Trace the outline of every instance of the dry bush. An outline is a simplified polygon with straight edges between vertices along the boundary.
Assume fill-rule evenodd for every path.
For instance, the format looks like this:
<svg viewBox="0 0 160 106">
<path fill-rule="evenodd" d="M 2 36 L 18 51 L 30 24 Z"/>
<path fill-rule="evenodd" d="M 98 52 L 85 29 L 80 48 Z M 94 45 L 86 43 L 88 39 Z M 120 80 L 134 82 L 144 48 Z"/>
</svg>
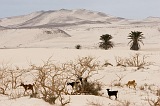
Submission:
<svg viewBox="0 0 160 106">
<path fill-rule="evenodd" d="M 25 73 L 24 69 L 19 69 L 21 68 L 17 67 L 12 68 L 12 65 L 6 64 L 2 64 L 0 68 L 0 88 L 2 92 L 2 94 L 6 94 L 7 92 L 5 91 L 10 90 L 12 90 L 17 88 L 19 83 L 20 83 L 21 79 L 21 76 Z M 10 95 L 9 93 L 8 95 Z"/>
<path fill-rule="evenodd" d="M 139 53 L 137 53 L 135 54 L 128 59 L 126 59 L 126 63 L 128 66 L 135 67 L 143 68 L 145 66 L 151 65 L 151 62 L 147 62 L 146 60 L 147 56 L 143 55 L 142 57 Z"/>
<path fill-rule="evenodd" d="M 100 68 L 99 60 L 98 62 L 94 57 L 89 56 L 87 57 L 83 57 L 79 58 L 74 62 L 70 62 L 69 64 L 71 68 L 71 74 L 75 76 L 77 76 L 77 78 L 81 77 L 85 78 L 83 77 L 88 78 L 92 76 L 93 76 L 93 75 L 98 73 L 98 69 Z"/>
<path fill-rule="evenodd" d="M 137 53 L 133 55 L 128 58 L 126 58 L 116 57 L 117 66 L 122 66 L 127 67 L 125 66 L 132 67 L 137 67 L 137 69 L 145 68 L 143 67 L 146 66 L 154 64 L 152 62 L 148 62 L 146 61 L 147 57 L 147 56 L 139 54 L 140 53 Z"/>
<path fill-rule="evenodd" d="M 98 82 L 86 82 L 86 83 L 82 85 L 82 89 L 80 89 L 80 92 L 86 94 L 100 96 L 101 95 L 100 91 L 102 90 L 102 84 L 101 84 Z"/>
<path fill-rule="evenodd" d="M 9 87 L 9 82 L 10 82 L 8 78 L 7 77 L 7 72 L 8 68 L 6 67 L 4 67 L 4 65 L 0 67 L 0 88 L 1 92 L 0 93 L 2 94 L 6 94 L 6 91 Z"/>
<path fill-rule="evenodd" d="M 70 78 L 72 77 L 76 78 L 73 80 L 77 81 L 78 79 L 81 83 L 81 85 L 76 92 L 82 94 L 84 93 L 85 94 L 99 95 L 99 93 L 98 93 L 101 89 L 102 85 L 96 80 L 94 81 L 90 81 L 89 83 L 88 79 L 92 77 L 94 74 L 98 74 L 98 69 L 100 68 L 99 61 L 98 61 L 94 58 L 90 56 L 86 57 L 84 57 L 78 58 L 75 62 L 71 62 L 67 64 L 64 65 L 67 66 L 67 70 L 69 70 L 66 72 L 69 72 Z"/>
<path fill-rule="evenodd" d="M 125 59 L 124 59 L 120 57 L 115 57 L 115 58 L 117 65 L 117 66 L 121 66 L 126 67 Z"/>
<path fill-rule="evenodd" d="M 1 90 L 3 94 L 5 94 L 7 90 L 13 90 L 17 89 L 18 85 L 22 80 L 22 76 L 28 72 L 34 70 L 34 75 L 35 79 L 34 90 L 35 90 L 34 94 L 30 95 L 32 97 L 36 97 L 40 98 L 41 97 L 47 102 L 52 103 L 50 104 L 55 104 L 55 102 L 59 100 L 62 106 L 67 105 L 70 101 L 70 99 L 63 100 L 65 98 L 61 95 L 68 94 L 66 87 L 69 80 L 73 80 L 76 81 L 81 79 L 79 78 L 83 78 L 83 82 L 82 80 L 81 85 L 76 92 L 81 94 L 85 94 L 100 95 L 99 91 L 101 90 L 102 86 L 97 80 L 92 81 L 88 81 L 88 79 L 92 77 L 94 74 L 98 74 L 98 70 L 100 66 L 98 61 L 94 58 L 89 56 L 87 57 L 78 58 L 75 62 L 70 62 L 62 64 L 56 64 L 50 59 L 53 57 L 49 58 L 46 62 L 45 60 L 42 65 L 38 66 L 32 64 L 30 69 L 21 69 L 18 67 L 12 68 L 11 66 L 5 65 L 2 67 L 0 67 L 0 78 L 1 83 L 0 90 Z M 9 94 L 10 98 L 16 98 L 21 96 L 21 94 L 19 91 L 14 93 L 12 92 Z"/>
<path fill-rule="evenodd" d="M 118 76 L 118 81 L 121 81 L 126 75 L 121 74 L 121 75 L 116 74 L 117 78 Z"/>
<path fill-rule="evenodd" d="M 21 79 L 23 74 L 24 74 L 29 70 L 21 69 L 17 68 L 19 69 L 11 69 L 7 70 L 9 82 L 11 83 L 11 89 L 16 89 L 16 88 L 20 86 L 18 84 L 23 80 Z"/>
<path fill-rule="evenodd" d="M 63 98 L 62 94 L 66 93 L 63 91 L 65 91 L 67 78 L 65 70 L 61 67 L 60 66 L 56 66 L 50 59 L 52 58 L 49 58 L 42 66 L 34 67 L 38 72 L 37 73 L 36 80 L 35 78 L 36 82 L 36 85 L 40 86 L 39 87 L 40 92 L 42 95 L 42 97 L 45 101 L 50 103 L 51 104 L 55 104 L 56 100 L 58 100 L 59 97 L 61 102 L 61 106 L 62 105 L 69 103 L 68 99 L 66 102 Z"/>
<path fill-rule="evenodd" d="M 159 97 L 155 100 L 153 100 L 148 98 L 147 100 L 150 106 L 160 106 L 160 97 Z"/>
<path fill-rule="evenodd" d="M 116 76 L 119 78 L 112 81 L 111 82 L 111 88 L 113 83 L 114 86 L 124 87 L 123 86 L 122 84 L 121 81 L 126 75 L 121 74 L 121 75 L 116 74 Z"/>
<path fill-rule="evenodd" d="M 36 80 L 35 88 L 38 88 L 35 93 L 41 92 L 39 93 L 42 94 L 42 98 L 47 102 L 52 103 L 50 104 L 55 104 L 56 101 L 59 100 L 62 106 L 63 105 L 68 104 L 70 101 L 70 99 L 66 100 L 65 101 L 62 95 L 67 94 L 69 94 L 67 90 L 66 91 L 67 82 L 70 81 L 81 81 L 80 78 L 83 78 L 83 81 L 80 86 L 75 86 L 77 87 L 73 90 L 76 91 L 72 94 L 85 94 L 100 95 L 99 91 L 100 91 L 102 86 L 97 80 L 90 82 L 88 80 L 92 75 L 97 74 L 97 71 L 99 67 L 99 62 L 98 62 L 91 57 L 81 57 L 83 58 L 79 58 L 74 62 L 69 62 L 58 65 L 54 63 L 53 62 L 50 57 L 46 62 L 45 60 L 42 66 L 30 65 L 33 67 L 30 69 L 35 70 L 37 70 L 37 75 L 35 75 L 35 82 Z"/>
</svg>

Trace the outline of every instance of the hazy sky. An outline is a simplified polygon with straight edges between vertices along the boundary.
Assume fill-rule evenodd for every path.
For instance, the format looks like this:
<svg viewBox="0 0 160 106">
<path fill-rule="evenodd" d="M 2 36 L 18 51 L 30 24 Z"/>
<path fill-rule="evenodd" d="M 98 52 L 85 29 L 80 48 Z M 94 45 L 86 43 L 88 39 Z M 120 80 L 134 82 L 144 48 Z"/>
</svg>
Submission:
<svg viewBox="0 0 160 106">
<path fill-rule="evenodd" d="M 54 10 L 63 9 L 86 9 L 103 12 L 111 15 L 125 18 L 134 19 L 142 19 L 150 16 L 159 17 L 160 17 L 160 0 L 0 0 L 0 18 L 8 17 L 13 16 L 22 15 L 30 13 L 37 11 L 46 10 Z"/>
</svg>

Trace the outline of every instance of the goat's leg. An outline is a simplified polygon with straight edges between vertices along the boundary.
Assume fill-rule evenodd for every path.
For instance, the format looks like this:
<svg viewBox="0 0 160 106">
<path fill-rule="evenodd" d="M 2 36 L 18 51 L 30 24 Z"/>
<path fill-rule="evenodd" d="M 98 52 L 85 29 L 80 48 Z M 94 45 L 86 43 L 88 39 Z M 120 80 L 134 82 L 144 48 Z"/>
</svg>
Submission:
<svg viewBox="0 0 160 106">
<path fill-rule="evenodd" d="M 34 94 L 33 88 L 32 90 L 32 94 Z"/>
<path fill-rule="evenodd" d="M 32 94 L 34 94 L 34 90 L 32 86 L 31 91 L 32 89 Z"/>
<path fill-rule="evenodd" d="M 26 90 L 25 90 L 23 95 L 25 95 Z"/>
<path fill-rule="evenodd" d="M 117 99 L 117 95 L 115 95 L 115 99 Z"/>
<path fill-rule="evenodd" d="M 135 90 L 136 89 L 136 85 L 134 85 Z"/>
<path fill-rule="evenodd" d="M 109 99 L 111 99 L 111 96 L 109 96 Z"/>
</svg>

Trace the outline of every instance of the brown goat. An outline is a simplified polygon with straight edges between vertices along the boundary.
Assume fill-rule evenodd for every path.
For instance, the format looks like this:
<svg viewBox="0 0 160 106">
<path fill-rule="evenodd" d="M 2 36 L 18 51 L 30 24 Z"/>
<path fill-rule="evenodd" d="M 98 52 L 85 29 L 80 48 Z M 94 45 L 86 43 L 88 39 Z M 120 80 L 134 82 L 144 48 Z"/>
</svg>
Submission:
<svg viewBox="0 0 160 106">
<path fill-rule="evenodd" d="M 135 86 L 136 88 L 137 82 L 136 84 L 135 80 L 131 81 L 127 81 L 129 82 L 125 85 L 128 86 L 130 89 L 130 86 L 133 86 L 136 90 Z"/>
</svg>

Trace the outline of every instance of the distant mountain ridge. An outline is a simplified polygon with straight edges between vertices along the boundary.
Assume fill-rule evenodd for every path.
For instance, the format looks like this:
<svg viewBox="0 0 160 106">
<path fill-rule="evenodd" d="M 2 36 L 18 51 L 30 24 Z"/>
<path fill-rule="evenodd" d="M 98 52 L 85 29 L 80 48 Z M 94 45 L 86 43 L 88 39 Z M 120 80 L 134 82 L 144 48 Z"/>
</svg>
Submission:
<svg viewBox="0 0 160 106">
<path fill-rule="evenodd" d="M 89 24 L 110 24 L 118 22 L 123 22 L 125 24 L 135 24 L 133 25 L 147 24 L 147 25 L 151 23 L 154 24 L 160 23 L 160 17 L 147 17 L 146 19 L 140 20 L 133 20 L 127 19 L 120 17 L 113 16 L 106 14 L 102 12 L 92 11 L 93 10 L 79 9 L 70 10 L 66 9 L 59 9 L 61 10 L 57 10 L 41 11 L 35 12 L 25 15 L 11 17 L 5 18 L 0 19 L 0 26 L 8 28 L 50 28 L 70 26 L 80 25 Z"/>
<path fill-rule="evenodd" d="M 12 17 L 6 18 L 0 20 L 0 25 L 3 26 L 13 28 L 30 27 L 57 27 L 73 25 L 89 24 L 104 23 L 116 22 L 117 21 L 124 20 L 124 18 L 110 16 L 106 14 L 101 12 L 97 12 L 89 10 L 82 9 L 72 10 L 63 9 L 59 10 L 55 10 L 45 11 L 40 11 L 36 12 L 26 15 Z"/>
</svg>

